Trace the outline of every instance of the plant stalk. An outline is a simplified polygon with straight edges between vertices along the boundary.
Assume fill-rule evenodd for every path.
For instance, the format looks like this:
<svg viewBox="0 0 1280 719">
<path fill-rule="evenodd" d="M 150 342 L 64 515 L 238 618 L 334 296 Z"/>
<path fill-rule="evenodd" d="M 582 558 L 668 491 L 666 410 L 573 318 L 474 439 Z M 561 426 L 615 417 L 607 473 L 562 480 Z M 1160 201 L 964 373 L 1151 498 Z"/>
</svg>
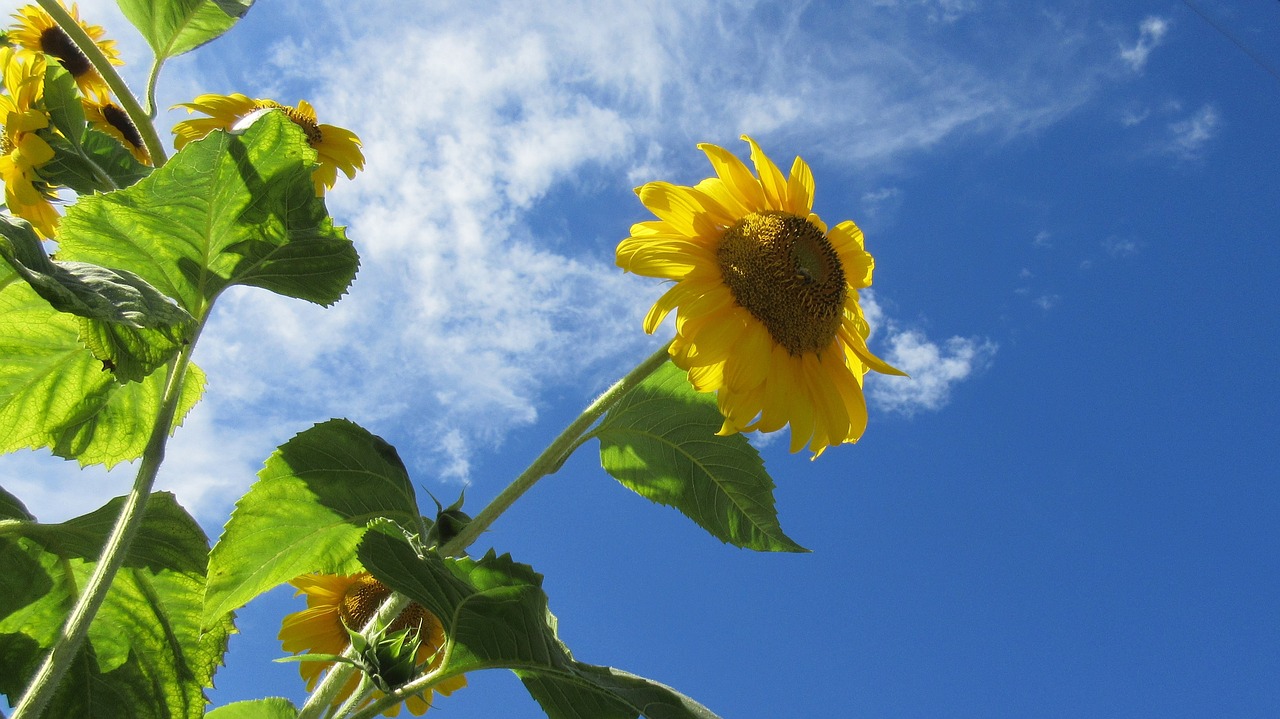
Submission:
<svg viewBox="0 0 1280 719">
<path fill-rule="evenodd" d="M 162 403 L 143 455 L 134 483 L 83 592 L 72 609 L 55 643 L 40 665 L 16 707 L 12 719 L 35 719 L 41 715 L 76 656 L 87 635 L 90 623 L 100 608 L 142 524 L 148 499 L 164 456 L 169 433 L 182 393 L 183 384 L 196 339 L 193 335 L 191 340 L 170 363 Z"/>
<path fill-rule="evenodd" d="M 154 167 L 160 167 L 167 159 L 167 155 L 149 115 L 143 109 L 123 79 L 93 40 L 57 0 L 36 0 L 42 9 L 51 17 L 88 59 L 102 77 L 141 136 Z"/>
</svg>

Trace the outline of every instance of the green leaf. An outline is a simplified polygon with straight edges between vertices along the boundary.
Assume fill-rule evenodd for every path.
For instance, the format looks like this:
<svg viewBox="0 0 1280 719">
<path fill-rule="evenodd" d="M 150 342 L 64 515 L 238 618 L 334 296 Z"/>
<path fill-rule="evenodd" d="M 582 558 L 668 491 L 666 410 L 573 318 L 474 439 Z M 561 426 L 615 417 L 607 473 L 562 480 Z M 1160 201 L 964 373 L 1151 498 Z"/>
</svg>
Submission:
<svg viewBox="0 0 1280 719">
<path fill-rule="evenodd" d="M 122 12 L 142 34 L 154 51 L 158 61 L 187 52 L 222 35 L 246 13 L 252 4 L 252 0 L 117 0 Z"/>
<path fill-rule="evenodd" d="M 394 447 L 349 420 L 332 419 L 300 433 L 272 453 L 251 489 L 240 499 L 211 555 L 206 614 L 211 620 L 240 607 L 263 592 L 308 572 L 347 574 L 362 570 L 355 552 L 370 523 L 385 517 L 404 527 L 418 528 L 420 520 L 412 483 Z"/>
<path fill-rule="evenodd" d="M 588 719 L 632 719 L 643 716 L 653 719 L 713 719 L 715 715 L 697 702 L 664 685 L 614 669 L 577 662 L 556 635 L 556 618 L 549 612 L 547 596 L 542 589 L 542 577 L 529 566 L 515 562 L 507 555 L 497 556 L 491 551 L 478 561 L 468 558 L 444 558 L 432 552 L 421 558 L 405 542 L 381 533 L 368 533 L 360 546 L 360 560 L 379 580 L 423 606 L 440 619 L 452 648 L 445 673 L 451 676 L 478 669 L 513 668 L 549 716 Z"/>
<path fill-rule="evenodd" d="M 51 185 L 68 187 L 82 195 L 131 186 L 151 172 L 152 168 L 137 161 L 126 147 L 114 138 L 89 126 L 84 131 L 80 144 L 76 145 L 59 135 L 41 135 L 55 151 L 55 157 L 39 169 L 40 177 Z M 114 183 L 114 187 L 103 181 L 99 173 L 105 174 Z"/>
<path fill-rule="evenodd" d="M 601 441 L 601 465 L 615 479 L 650 501 L 674 507 L 723 542 L 759 551 L 808 552 L 784 534 L 778 521 L 773 494 L 774 485 L 757 452 L 742 435 L 716 436 L 723 420 L 712 395 L 694 392 L 683 372 L 668 362 L 620 400 L 591 433 Z"/>
<path fill-rule="evenodd" d="M 28 511 L 24 504 L 15 496 L 0 487 L 0 520 L 10 519 L 23 520 L 32 520 L 35 518 Z"/>
<path fill-rule="evenodd" d="M 286 699 L 279 697 L 268 697 L 261 699 L 237 702 L 211 710 L 205 715 L 207 719 L 292 719 L 296 717 L 297 711 L 292 703 Z"/>
<path fill-rule="evenodd" d="M 48 447 L 58 456 L 78 460 L 82 465 L 103 464 L 109 466 L 141 456 L 163 396 L 165 373 L 158 371 L 140 382 L 118 383 L 111 372 L 80 343 L 80 323 L 74 316 L 56 311 L 24 281 L 0 282 L 0 428 L 0 453 Z M 187 373 L 180 404 L 171 433 L 199 398 L 204 386 L 204 374 L 191 364 Z M 10 265 L 0 263 L 0 272 Z"/>
<path fill-rule="evenodd" d="M 202 716 L 206 702 L 203 694 L 222 659 L 233 626 L 228 613 L 202 631 L 200 621 L 208 543 L 200 527 L 167 492 L 150 496 L 141 529 L 90 630 L 89 639 L 44 715 L 48 716 L 165 718 Z M 53 642 L 77 591 L 87 580 L 124 499 L 118 497 L 97 511 L 53 526 L 23 521 L 15 532 L 11 526 L 0 546 L 6 569 L 0 576 L 0 690 L 14 701 L 44 652 Z"/>
<path fill-rule="evenodd" d="M 57 310 L 81 317 L 81 338 L 99 360 L 110 364 L 119 378 L 138 382 L 173 357 L 189 339 L 195 324 L 195 318 L 134 273 L 78 262 L 56 262 L 46 255 L 41 241 L 27 222 L 0 215 L 0 255 L 45 299 Z"/>
<path fill-rule="evenodd" d="M 59 62 L 48 61 L 46 65 L 43 93 L 44 107 L 49 115 L 51 125 L 59 131 L 64 138 L 79 139 L 86 128 L 86 119 L 75 79 Z"/>
<path fill-rule="evenodd" d="M 110 193 L 83 197 L 67 211 L 59 230 L 59 259 L 85 262 L 134 272 L 201 321 L 217 295 L 231 285 L 252 285 L 326 306 L 338 300 L 350 285 L 359 264 L 355 249 L 329 216 L 322 199 L 315 196 L 311 176 L 316 156 L 300 128 L 278 111 L 266 112 L 241 135 L 217 131 L 204 139 L 187 145 L 163 166 L 129 188 Z"/>
</svg>

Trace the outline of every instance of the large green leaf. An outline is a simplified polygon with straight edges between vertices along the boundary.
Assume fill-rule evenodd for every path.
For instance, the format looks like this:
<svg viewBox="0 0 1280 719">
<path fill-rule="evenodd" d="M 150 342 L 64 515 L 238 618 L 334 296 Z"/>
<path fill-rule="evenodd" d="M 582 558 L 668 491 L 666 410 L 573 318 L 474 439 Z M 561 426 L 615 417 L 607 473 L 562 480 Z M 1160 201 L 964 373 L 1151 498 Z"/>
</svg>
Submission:
<svg viewBox="0 0 1280 719">
<path fill-rule="evenodd" d="M 774 485 L 757 452 L 741 434 L 717 436 L 723 420 L 712 395 L 693 391 L 683 372 L 668 362 L 621 399 L 591 433 L 600 440 L 602 467 L 625 486 L 652 501 L 674 507 L 722 541 L 758 551 L 807 551 L 784 534 L 778 521 L 773 494 Z"/>
<path fill-rule="evenodd" d="M 393 447 L 349 420 L 335 419 L 317 425 L 295 436 L 271 455 L 251 489 L 241 498 L 211 554 L 206 616 L 212 621 L 274 587 L 308 572 L 346 574 L 361 570 L 355 551 L 370 522 L 386 517 L 402 527 L 418 528 L 420 517 L 408 473 Z"/>
<path fill-rule="evenodd" d="M 418 603 L 440 619 L 452 648 L 446 672 L 451 675 L 483 669 L 509 668 L 515 671 L 552 719 L 635 719 L 642 716 L 652 719 L 713 719 L 715 715 L 697 702 L 664 685 L 614 669 L 577 662 L 556 635 L 556 618 L 549 612 L 547 596 L 542 589 L 542 577 L 529 566 L 515 562 L 507 555 L 497 556 L 491 551 L 478 561 L 468 558 L 444 558 L 431 551 L 420 558 L 406 541 L 381 533 L 369 532 L 360 546 L 360 560 L 379 580 Z"/>
<path fill-rule="evenodd" d="M 202 140 L 188 144 L 168 162 L 132 186 L 116 192 L 83 197 L 67 211 L 59 231 L 59 258 L 134 272 L 202 321 L 217 295 L 230 285 L 252 285 L 326 306 L 343 296 L 355 275 L 359 260 L 351 243 L 332 222 L 322 199 L 315 196 L 311 175 L 316 155 L 299 127 L 274 110 L 257 119 L 242 135 L 217 131 Z"/>
<path fill-rule="evenodd" d="M 120 142 L 88 125 L 75 80 L 59 63 L 51 62 L 47 64 L 43 97 L 45 107 L 50 117 L 50 126 L 37 132 L 55 151 L 55 157 L 38 168 L 40 178 L 53 186 L 67 187 L 82 195 L 130 186 L 150 172 L 151 168 L 138 162 Z"/>
<path fill-rule="evenodd" d="M 110 466 L 139 457 L 143 452 L 162 399 L 166 372 L 156 372 L 140 382 L 121 383 L 80 341 L 80 321 L 74 316 L 56 311 L 24 281 L 0 282 L 0 454 L 24 448 L 49 448 L 58 456 L 79 461 L 82 465 L 103 464 Z M 190 364 L 172 431 L 198 400 L 204 385 L 204 374 Z M 0 275 L 9 264 L 0 262 Z"/>
<path fill-rule="evenodd" d="M 254 0 L 116 0 L 125 15 L 141 33 L 152 48 L 158 61 L 189 51 L 220 36 L 233 26 L 249 9 Z"/>
<path fill-rule="evenodd" d="M 80 338 L 97 358 L 109 366 L 120 379 L 140 381 L 171 358 L 190 340 L 196 322 L 191 315 L 133 273 L 80 262 L 56 262 L 45 254 L 41 241 L 27 222 L 0 215 L 0 254 L 30 286 L 56 309 L 82 318 Z"/>
<path fill-rule="evenodd" d="M 197 718 L 204 714 L 204 689 L 210 687 L 233 627 L 229 612 L 202 630 L 199 622 L 209 544 L 201 529 L 168 492 L 151 495 L 140 531 L 90 630 L 88 639 L 44 716 L 75 717 Z M 123 501 L 119 497 L 96 511 L 60 524 L 45 525 L 29 521 L 9 526 L 0 545 L 6 571 L 0 574 L 0 690 L 14 702 L 46 649 L 53 643 L 79 588 L 85 585 Z"/>
<path fill-rule="evenodd" d="M 206 715 L 206 719 L 295 719 L 297 712 L 292 703 L 286 699 L 279 697 L 268 697 L 261 699 L 237 702 L 211 710 Z"/>
</svg>

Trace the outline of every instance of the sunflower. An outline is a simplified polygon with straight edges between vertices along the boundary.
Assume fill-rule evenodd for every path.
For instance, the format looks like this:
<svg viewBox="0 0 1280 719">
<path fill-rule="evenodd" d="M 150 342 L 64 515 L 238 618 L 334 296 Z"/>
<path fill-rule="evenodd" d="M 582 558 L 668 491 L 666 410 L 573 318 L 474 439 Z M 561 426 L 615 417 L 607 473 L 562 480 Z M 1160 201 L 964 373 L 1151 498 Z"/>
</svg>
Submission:
<svg viewBox="0 0 1280 719">
<path fill-rule="evenodd" d="M 15 51 L 12 47 L 0 47 L 0 68 L 4 93 L 0 95 L 0 120 L 3 124 L 3 132 L 0 136 L 0 179 L 5 185 L 5 203 L 10 212 L 29 221 L 43 237 L 53 237 L 60 218 L 50 202 L 51 189 L 39 176 L 37 168 L 53 159 L 54 151 L 36 131 L 49 126 L 49 116 L 39 105 L 42 99 L 45 64 L 43 56 Z"/>
<path fill-rule="evenodd" d="M 83 94 L 97 93 L 104 95 L 108 92 L 106 83 L 84 53 L 46 11 L 37 6 L 27 5 L 11 15 L 18 21 L 10 36 L 11 40 L 24 48 L 55 57 L 74 78 Z M 115 48 L 115 40 L 101 40 L 106 31 L 100 26 L 88 24 L 80 20 L 77 7 L 74 3 L 69 10 L 72 17 L 95 43 L 110 63 L 116 65 L 124 64 Z"/>
<path fill-rule="evenodd" d="M 313 107 L 305 100 L 300 101 L 296 108 L 267 99 L 254 99 L 238 93 L 230 95 L 206 94 L 198 97 L 192 102 L 174 106 L 187 108 L 188 112 L 199 111 L 211 117 L 181 121 L 174 126 L 175 146 L 179 150 L 188 142 L 202 138 L 215 129 L 229 130 L 238 122 L 255 111 L 267 109 L 281 110 L 293 122 L 303 129 L 311 147 L 317 151 L 319 166 L 312 175 L 317 196 L 323 196 L 326 189 L 334 186 L 339 168 L 351 180 L 364 165 L 364 158 L 360 150 L 361 142 L 355 134 L 345 128 L 318 123 Z"/>
<path fill-rule="evenodd" d="M 87 95 L 80 100 L 87 119 L 93 127 L 111 136 L 123 145 L 140 163 L 150 166 L 152 161 L 141 135 L 127 113 L 107 96 Z"/>
<path fill-rule="evenodd" d="M 636 223 L 616 251 L 617 264 L 629 272 L 676 281 L 650 310 L 643 325 L 651 334 L 669 312 L 677 308 L 676 335 L 669 351 L 674 363 L 685 371 L 697 392 L 715 392 L 724 421 L 720 434 L 750 431 L 774 432 L 790 424 L 792 453 L 808 445 L 815 458 L 830 446 L 859 440 L 868 421 L 861 380 L 868 369 L 891 374 L 903 374 L 871 353 L 865 342 L 870 330 L 861 310 L 857 290 L 871 285 L 873 258 L 864 249 L 862 231 L 850 220 L 829 228 L 812 211 L 814 184 L 809 166 L 797 156 L 786 178 L 751 138 L 745 136 L 758 177 L 729 151 L 711 144 L 699 144 L 717 174 L 692 187 L 654 181 L 637 189 L 641 202 L 660 219 Z"/>
<path fill-rule="evenodd" d="M 388 588 L 365 571 L 351 576 L 308 574 L 294 579 L 291 583 L 307 596 L 308 609 L 285 616 L 279 636 L 285 651 L 337 655 L 346 650 L 349 641 L 346 628 L 358 629 L 367 623 L 390 593 Z M 438 668 L 443 660 L 442 651 L 446 640 L 442 626 L 437 617 L 416 603 L 409 605 L 388 628 L 388 632 L 417 627 L 421 641 L 416 657 L 418 664 L 428 663 L 428 671 Z M 447 696 L 467 684 L 464 675 L 447 679 L 422 694 L 410 697 L 404 703 L 413 715 L 420 716 L 428 710 L 431 691 Z M 300 662 L 300 671 L 309 692 L 314 688 L 320 676 L 332 663 L 317 661 Z M 339 702 L 344 701 L 358 686 L 360 674 L 351 677 L 340 693 Z M 398 704 L 383 712 L 385 716 L 397 716 L 402 705 Z"/>
</svg>

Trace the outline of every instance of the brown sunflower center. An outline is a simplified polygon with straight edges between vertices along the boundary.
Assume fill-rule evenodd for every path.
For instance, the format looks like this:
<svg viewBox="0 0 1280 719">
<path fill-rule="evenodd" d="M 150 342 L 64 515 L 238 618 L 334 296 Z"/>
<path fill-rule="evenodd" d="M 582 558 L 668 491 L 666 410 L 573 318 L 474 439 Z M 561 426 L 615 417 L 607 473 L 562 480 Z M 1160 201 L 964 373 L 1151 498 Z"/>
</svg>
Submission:
<svg viewBox="0 0 1280 719">
<path fill-rule="evenodd" d="M 120 108 L 113 104 L 106 104 L 101 107 L 104 120 L 121 133 L 125 140 L 135 148 L 142 148 L 144 143 L 139 132 L 127 114 Z"/>
<path fill-rule="evenodd" d="M 719 244 L 717 256 L 723 278 L 737 302 L 765 325 L 773 339 L 794 355 L 824 349 L 833 341 L 840 326 L 847 290 L 843 270 L 835 250 L 819 228 L 804 218 L 778 211 L 765 211 L 747 215 L 726 231 Z"/>
<path fill-rule="evenodd" d="M 42 31 L 40 38 L 40 46 L 43 52 L 58 59 L 64 68 L 74 77 L 79 77 L 90 70 L 92 66 L 89 60 L 61 28 L 54 26 Z"/>
<path fill-rule="evenodd" d="M 339 614 L 345 625 L 354 630 L 360 629 L 376 614 L 378 609 L 390 593 L 390 588 L 371 576 L 363 576 L 355 581 L 348 589 L 339 606 Z M 425 624 L 428 613 L 422 606 L 412 602 L 387 629 L 388 634 L 407 628 L 417 630 Z"/>
<path fill-rule="evenodd" d="M 323 139 L 323 134 L 318 124 L 310 118 L 295 108 L 268 100 L 263 103 L 265 106 L 280 110 L 294 123 L 303 129 L 309 143 L 313 148 L 319 146 Z"/>
</svg>

